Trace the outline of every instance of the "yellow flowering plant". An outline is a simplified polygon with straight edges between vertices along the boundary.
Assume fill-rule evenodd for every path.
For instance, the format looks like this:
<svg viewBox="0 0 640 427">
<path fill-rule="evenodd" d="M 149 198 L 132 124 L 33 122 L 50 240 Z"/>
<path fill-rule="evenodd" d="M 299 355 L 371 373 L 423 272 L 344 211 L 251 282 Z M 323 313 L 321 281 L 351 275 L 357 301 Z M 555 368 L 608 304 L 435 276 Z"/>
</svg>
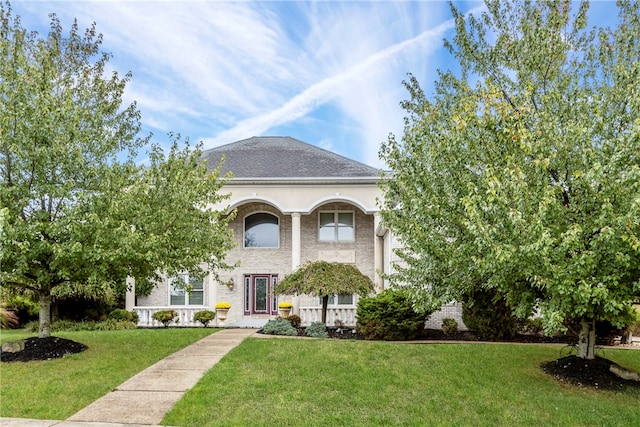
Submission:
<svg viewBox="0 0 640 427">
<path fill-rule="evenodd" d="M 217 309 L 230 309 L 231 305 L 230 303 L 226 302 L 218 302 L 215 307 Z"/>
<path fill-rule="evenodd" d="M 280 302 L 278 305 L 279 308 L 292 308 L 292 303 L 287 301 L 282 301 L 284 302 Z"/>
</svg>

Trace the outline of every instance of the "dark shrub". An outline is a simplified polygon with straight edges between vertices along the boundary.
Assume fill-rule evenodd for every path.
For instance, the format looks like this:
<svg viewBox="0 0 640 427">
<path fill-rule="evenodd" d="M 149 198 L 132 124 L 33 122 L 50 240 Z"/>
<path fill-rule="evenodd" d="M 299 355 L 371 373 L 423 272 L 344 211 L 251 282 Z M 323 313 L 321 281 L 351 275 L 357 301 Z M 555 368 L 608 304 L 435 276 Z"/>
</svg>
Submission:
<svg viewBox="0 0 640 427">
<path fill-rule="evenodd" d="M 113 309 L 109 314 L 108 319 L 119 321 L 129 321 L 137 324 L 139 320 L 139 316 L 134 311 L 128 311 L 124 309 Z"/>
<path fill-rule="evenodd" d="M 456 320 L 451 318 L 443 318 L 442 323 L 442 330 L 446 335 L 455 334 L 458 332 L 458 324 Z"/>
<path fill-rule="evenodd" d="M 508 340 L 514 338 L 521 328 L 523 321 L 514 316 L 511 309 L 501 295 L 492 290 L 486 290 L 475 290 L 470 293 L 463 296 L 463 305 L 462 320 L 467 327 L 478 335 L 480 339 L 489 341 L 502 340 Z"/>
<path fill-rule="evenodd" d="M 285 319 L 290 322 L 293 327 L 296 328 L 300 327 L 301 322 L 301 318 L 297 315 L 289 315 L 291 316 L 287 316 Z"/>
<path fill-rule="evenodd" d="M 408 340 L 418 338 L 424 329 L 425 320 L 429 313 L 420 314 L 414 310 L 411 300 L 401 289 L 388 289 L 374 297 L 364 297 L 359 299 L 357 311 L 357 331 L 367 339 L 388 340 Z"/>
</svg>

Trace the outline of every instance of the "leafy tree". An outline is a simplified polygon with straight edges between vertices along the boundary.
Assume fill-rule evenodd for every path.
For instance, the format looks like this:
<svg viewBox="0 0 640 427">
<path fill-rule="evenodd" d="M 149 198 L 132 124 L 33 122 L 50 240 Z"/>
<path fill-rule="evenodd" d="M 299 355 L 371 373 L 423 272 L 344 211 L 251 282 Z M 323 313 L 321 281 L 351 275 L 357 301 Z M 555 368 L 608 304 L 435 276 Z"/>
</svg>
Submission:
<svg viewBox="0 0 640 427">
<path fill-rule="evenodd" d="M 535 308 L 541 309 L 547 331 L 558 330 L 566 321 L 577 320 L 580 324 L 578 357 L 594 359 L 595 321 L 601 318 L 619 326 L 626 322 L 632 302 L 640 293 L 640 37 L 640 2 L 620 2 L 618 27 L 587 29 L 587 4 L 567 1 L 486 1 L 487 10 L 478 17 L 467 17 L 451 6 L 457 27 L 454 39 L 444 43 L 459 62 L 461 75 L 440 71 L 434 94 L 429 100 L 413 75 L 405 83 L 411 98 L 402 104 L 408 113 L 400 142 L 392 135 L 380 150 L 392 173 L 382 184 L 386 196 L 381 216 L 403 243 L 395 282 L 411 285 L 417 306 L 434 307 L 477 289 L 490 289 L 503 296 L 518 317 L 524 318 Z"/>
<path fill-rule="evenodd" d="M 222 260 L 232 244 L 227 217 L 209 207 L 224 199 L 217 193 L 224 181 L 217 170 L 211 174 L 201 160 L 200 147 L 191 148 L 187 141 L 183 149 L 179 149 L 180 137 L 174 137 L 170 152 L 165 155 L 159 147 L 152 147 L 148 167 L 136 166 L 132 159 L 138 149 L 146 144 L 149 137 L 139 138 L 140 114 L 134 103 L 122 109 L 122 95 L 131 74 L 121 77 L 115 72 L 108 76 L 106 71 L 109 55 L 100 51 L 102 36 L 96 33 L 95 24 L 82 35 L 75 22 L 66 38 L 55 15 L 51 16 L 51 31 L 45 39 L 22 28 L 19 18 L 13 16 L 8 2 L 0 8 L 0 180 L 0 285 L 30 291 L 40 303 L 40 338 L 50 335 L 50 308 L 52 297 L 80 296 L 107 300 L 125 291 L 125 277 L 136 278 L 136 291 L 148 294 L 161 271 L 173 274 L 184 270 L 195 276 L 226 266 Z"/>
<path fill-rule="evenodd" d="M 316 261 L 307 263 L 297 269 L 276 285 L 273 293 L 286 295 L 305 294 L 314 295 L 322 298 L 322 323 L 326 323 L 326 315 L 329 296 L 336 294 L 357 294 L 365 296 L 374 291 L 374 285 L 370 278 L 362 273 L 353 265 L 334 262 Z"/>
</svg>

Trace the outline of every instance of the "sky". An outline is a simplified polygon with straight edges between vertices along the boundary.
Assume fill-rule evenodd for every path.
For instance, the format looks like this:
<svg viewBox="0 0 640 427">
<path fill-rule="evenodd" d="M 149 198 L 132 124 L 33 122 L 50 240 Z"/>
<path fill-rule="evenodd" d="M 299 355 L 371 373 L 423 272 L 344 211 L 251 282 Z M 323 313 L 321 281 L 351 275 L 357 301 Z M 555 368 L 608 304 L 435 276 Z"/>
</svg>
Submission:
<svg viewBox="0 0 640 427">
<path fill-rule="evenodd" d="M 103 38 L 103 50 L 112 54 L 109 66 L 122 75 L 130 71 L 133 75 L 123 96 L 126 104 L 136 101 L 142 115 L 143 133 L 153 133 L 152 141 L 168 147 L 169 131 L 189 138 L 192 143 L 201 141 L 206 149 L 254 136 L 289 136 L 337 153 L 374 167 L 385 168 L 377 152 L 390 133 L 402 137 L 404 112 L 399 104 L 409 96 L 402 83 L 410 72 L 416 77 L 427 95 L 432 93 L 438 70 L 456 69 L 450 54 L 443 46 L 443 39 L 453 37 L 453 23 L 448 3 L 443 1 L 168 1 L 121 0 L 97 1 L 60 0 L 56 1 L 14 0 L 11 4 L 14 15 L 19 15 L 25 29 L 38 31 L 43 37 L 48 33 L 51 13 L 56 13 L 66 33 L 75 18 L 82 30 L 95 22 Z M 483 9 L 482 3 L 455 1 L 458 10 L 476 14 Z M 614 5 L 596 1 L 594 16 L 616 15 Z M 143 151 L 138 161 L 145 161 Z"/>
</svg>

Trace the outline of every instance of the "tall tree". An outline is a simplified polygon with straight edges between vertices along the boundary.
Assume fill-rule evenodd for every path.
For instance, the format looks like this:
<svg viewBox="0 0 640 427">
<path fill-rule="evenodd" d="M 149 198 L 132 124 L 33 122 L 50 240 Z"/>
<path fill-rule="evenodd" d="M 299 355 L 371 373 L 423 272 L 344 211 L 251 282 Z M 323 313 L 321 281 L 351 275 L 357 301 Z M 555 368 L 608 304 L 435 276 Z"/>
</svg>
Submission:
<svg viewBox="0 0 640 427">
<path fill-rule="evenodd" d="M 289 295 L 304 294 L 314 295 L 322 298 L 322 322 L 325 323 L 329 297 L 335 294 L 357 294 L 366 296 L 373 292 L 374 285 L 371 279 L 362 273 L 354 265 L 334 262 L 316 261 L 307 263 L 301 266 L 276 285 L 273 293 Z"/>
<path fill-rule="evenodd" d="M 478 17 L 464 15 L 452 5 L 457 34 L 445 44 L 458 61 L 461 75 L 440 71 L 433 96 L 428 98 L 413 75 L 404 83 L 411 96 L 403 105 L 407 112 L 402 140 L 392 137 L 382 146 L 381 155 L 393 172 L 382 184 L 385 194 L 382 217 L 404 244 L 394 282 L 411 285 L 418 306 L 434 307 L 479 287 L 498 291 L 519 316 L 527 316 L 537 307 L 542 313 L 547 330 L 555 330 L 570 320 L 581 322 L 578 357 L 594 358 L 595 320 L 604 319 L 621 326 L 626 320 L 631 304 L 640 294 L 640 37 L 640 2 L 619 2 L 619 24 L 614 28 L 587 28 L 588 2 L 577 4 L 567 0 L 536 2 L 524 0 L 505 2 L 486 1 L 486 11 Z"/>
<path fill-rule="evenodd" d="M 170 151 L 166 156 L 158 146 L 152 148 L 148 167 L 135 166 L 133 159 L 136 151 L 148 142 L 149 137 L 140 138 L 140 114 L 135 104 L 122 107 L 122 94 L 131 75 L 106 74 L 109 55 L 100 51 L 102 37 L 92 25 L 82 36 L 75 22 L 65 38 L 56 15 L 51 15 L 51 30 L 45 39 L 22 28 L 19 17 L 13 17 L 9 3 L 0 5 L 0 180 L 0 285 L 30 291 L 40 302 L 40 338 L 50 335 L 50 307 L 52 297 L 79 296 L 108 299 L 124 291 L 126 276 L 135 277 L 138 292 L 149 292 L 160 272 L 188 271 L 195 275 L 226 267 L 223 261 L 225 253 L 232 245 L 227 216 L 210 206 L 223 200 L 218 191 L 224 182 L 217 169 L 212 174 L 200 160 L 200 147 L 179 149 L 180 137 L 175 137 Z"/>
</svg>

